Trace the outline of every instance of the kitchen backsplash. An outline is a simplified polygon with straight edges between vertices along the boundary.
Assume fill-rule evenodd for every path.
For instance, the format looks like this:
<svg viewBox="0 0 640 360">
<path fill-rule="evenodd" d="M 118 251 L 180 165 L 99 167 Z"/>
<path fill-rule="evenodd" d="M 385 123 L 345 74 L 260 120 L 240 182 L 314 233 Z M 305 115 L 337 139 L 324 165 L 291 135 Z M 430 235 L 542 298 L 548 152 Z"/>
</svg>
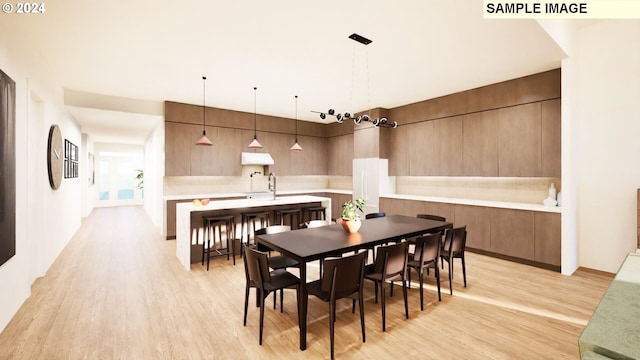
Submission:
<svg viewBox="0 0 640 360">
<path fill-rule="evenodd" d="M 507 178 L 497 177 L 493 178 L 481 177 L 402 177 L 395 177 L 395 193 L 399 194 L 498 201 L 539 204 L 547 197 L 550 184 L 554 183 L 557 191 L 562 191 L 561 180 L 556 178 Z M 244 166 L 242 176 L 206 176 L 164 177 L 164 195 L 182 195 L 224 193 L 252 192 L 268 191 L 268 175 L 261 174 L 264 170 L 262 166 Z M 352 190 L 352 177 L 348 176 L 307 175 L 303 176 L 277 176 L 277 191 L 333 189 L 338 190 Z M 262 172 L 253 176 L 253 187 L 251 172 Z"/>
<path fill-rule="evenodd" d="M 561 192 L 561 180 L 556 178 L 517 178 L 491 177 L 396 177 L 396 194 L 404 194 L 467 199 L 471 199 L 523 203 L 540 204 L 547 197 L 550 184 L 554 183 L 557 190 Z"/>
</svg>

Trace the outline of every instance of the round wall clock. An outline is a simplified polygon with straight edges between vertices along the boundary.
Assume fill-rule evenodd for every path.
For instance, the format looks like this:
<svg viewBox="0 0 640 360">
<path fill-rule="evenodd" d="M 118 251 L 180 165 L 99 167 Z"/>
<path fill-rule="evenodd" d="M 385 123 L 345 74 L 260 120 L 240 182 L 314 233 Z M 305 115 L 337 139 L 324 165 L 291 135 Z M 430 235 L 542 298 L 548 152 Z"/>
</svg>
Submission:
<svg viewBox="0 0 640 360">
<path fill-rule="evenodd" d="M 61 131 L 58 125 L 52 125 L 49 132 L 47 149 L 48 155 L 47 159 L 49 182 L 52 189 L 57 190 L 60 186 L 62 180 L 64 156 L 63 151 Z"/>
</svg>

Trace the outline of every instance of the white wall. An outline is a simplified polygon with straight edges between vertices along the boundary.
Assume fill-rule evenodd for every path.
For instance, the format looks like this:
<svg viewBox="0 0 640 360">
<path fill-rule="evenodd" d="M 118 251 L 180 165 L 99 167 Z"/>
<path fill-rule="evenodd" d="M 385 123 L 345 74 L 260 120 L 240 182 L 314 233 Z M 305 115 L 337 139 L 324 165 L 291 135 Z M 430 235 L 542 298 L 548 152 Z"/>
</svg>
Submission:
<svg viewBox="0 0 640 360">
<path fill-rule="evenodd" d="M 163 188 L 164 166 L 164 122 L 161 122 L 149 136 L 145 144 L 144 157 L 144 165 L 145 175 L 144 190 L 145 194 L 144 201 L 144 208 L 154 224 L 160 229 L 163 224 Z"/>
<path fill-rule="evenodd" d="M 611 272 L 616 272 L 627 253 L 636 249 L 637 235 L 637 190 L 640 186 L 640 47 L 640 20 L 617 20 L 602 22 L 582 29 L 579 36 L 579 55 L 578 76 L 579 106 L 576 110 L 579 136 L 577 150 L 579 155 L 576 168 L 577 184 L 578 237 L 579 241 L 580 266 Z"/>
<path fill-rule="evenodd" d="M 80 179 L 63 179 L 60 189 L 54 192 L 49 186 L 46 165 L 40 152 L 45 151 L 49 127 L 53 124 L 59 124 L 63 137 L 80 146 L 81 136 L 78 126 L 63 107 L 61 88 L 50 85 L 52 81 L 46 75 L 45 64 L 37 54 L 29 53 L 30 49 L 20 45 L 20 39 L 10 39 L 7 30 L 0 27 L 0 68 L 16 82 L 16 255 L 0 267 L 0 331 L 4 328 L 25 300 L 30 294 L 30 288 L 36 277 L 43 276 L 79 227 L 81 219 L 81 202 Z"/>
</svg>

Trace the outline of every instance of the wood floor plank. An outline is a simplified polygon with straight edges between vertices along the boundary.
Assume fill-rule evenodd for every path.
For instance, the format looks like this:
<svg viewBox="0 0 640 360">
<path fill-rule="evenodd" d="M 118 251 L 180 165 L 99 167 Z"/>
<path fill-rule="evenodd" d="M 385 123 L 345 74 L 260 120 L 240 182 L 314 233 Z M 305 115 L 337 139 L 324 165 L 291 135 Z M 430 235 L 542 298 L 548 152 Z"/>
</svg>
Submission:
<svg viewBox="0 0 640 360">
<path fill-rule="evenodd" d="M 0 359 L 301 359 L 329 357 L 329 330 L 328 305 L 311 297 L 309 303 L 307 350 L 300 352 L 295 293 L 286 290 L 284 314 L 272 308 L 272 297 L 267 299 L 263 345 L 258 344 L 259 313 L 252 290 L 247 325 L 242 325 L 244 298 L 244 268 L 240 259 L 235 266 L 224 258 L 212 260 L 210 271 L 195 263 L 189 273 L 183 270 L 175 255 L 175 241 L 165 241 L 140 207 L 95 208 L 43 278 L 33 283 L 32 294 L 0 335 Z M 463 287 L 460 261 L 455 261 L 453 297 L 448 292 L 447 270 L 442 271 L 442 302 L 438 302 L 434 278 L 428 278 L 425 290 L 425 310 L 421 312 L 416 279 L 409 293 L 409 320 L 405 320 L 401 289 L 396 285 L 394 296 L 387 301 L 387 331 L 382 333 L 380 304 L 375 304 L 373 285 L 368 283 L 365 294 L 366 343 L 362 343 L 358 312 L 352 315 L 350 301 L 339 302 L 336 326 L 336 357 L 353 359 L 404 358 L 411 356 L 427 359 L 459 358 L 470 359 L 574 359 L 578 357 L 578 338 L 614 275 L 580 270 L 572 276 L 470 253 L 467 259 L 468 288 Z M 317 277 L 317 264 L 310 264 L 309 277 Z"/>
</svg>

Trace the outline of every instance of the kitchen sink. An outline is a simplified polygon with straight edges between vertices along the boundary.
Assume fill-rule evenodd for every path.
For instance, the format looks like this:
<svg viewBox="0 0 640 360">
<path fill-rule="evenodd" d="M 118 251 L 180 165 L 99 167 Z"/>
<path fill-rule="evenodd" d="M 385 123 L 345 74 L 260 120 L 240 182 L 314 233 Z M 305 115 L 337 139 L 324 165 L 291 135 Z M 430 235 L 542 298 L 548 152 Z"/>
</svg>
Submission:
<svg viewBox="0 0 640 360">
<path fill-rule="evenodd" d="M 249 193 L 245 193 L 247 199 L 273 199 L 273 193 L 271 192 L 247 192 Z"/>
</svg>

